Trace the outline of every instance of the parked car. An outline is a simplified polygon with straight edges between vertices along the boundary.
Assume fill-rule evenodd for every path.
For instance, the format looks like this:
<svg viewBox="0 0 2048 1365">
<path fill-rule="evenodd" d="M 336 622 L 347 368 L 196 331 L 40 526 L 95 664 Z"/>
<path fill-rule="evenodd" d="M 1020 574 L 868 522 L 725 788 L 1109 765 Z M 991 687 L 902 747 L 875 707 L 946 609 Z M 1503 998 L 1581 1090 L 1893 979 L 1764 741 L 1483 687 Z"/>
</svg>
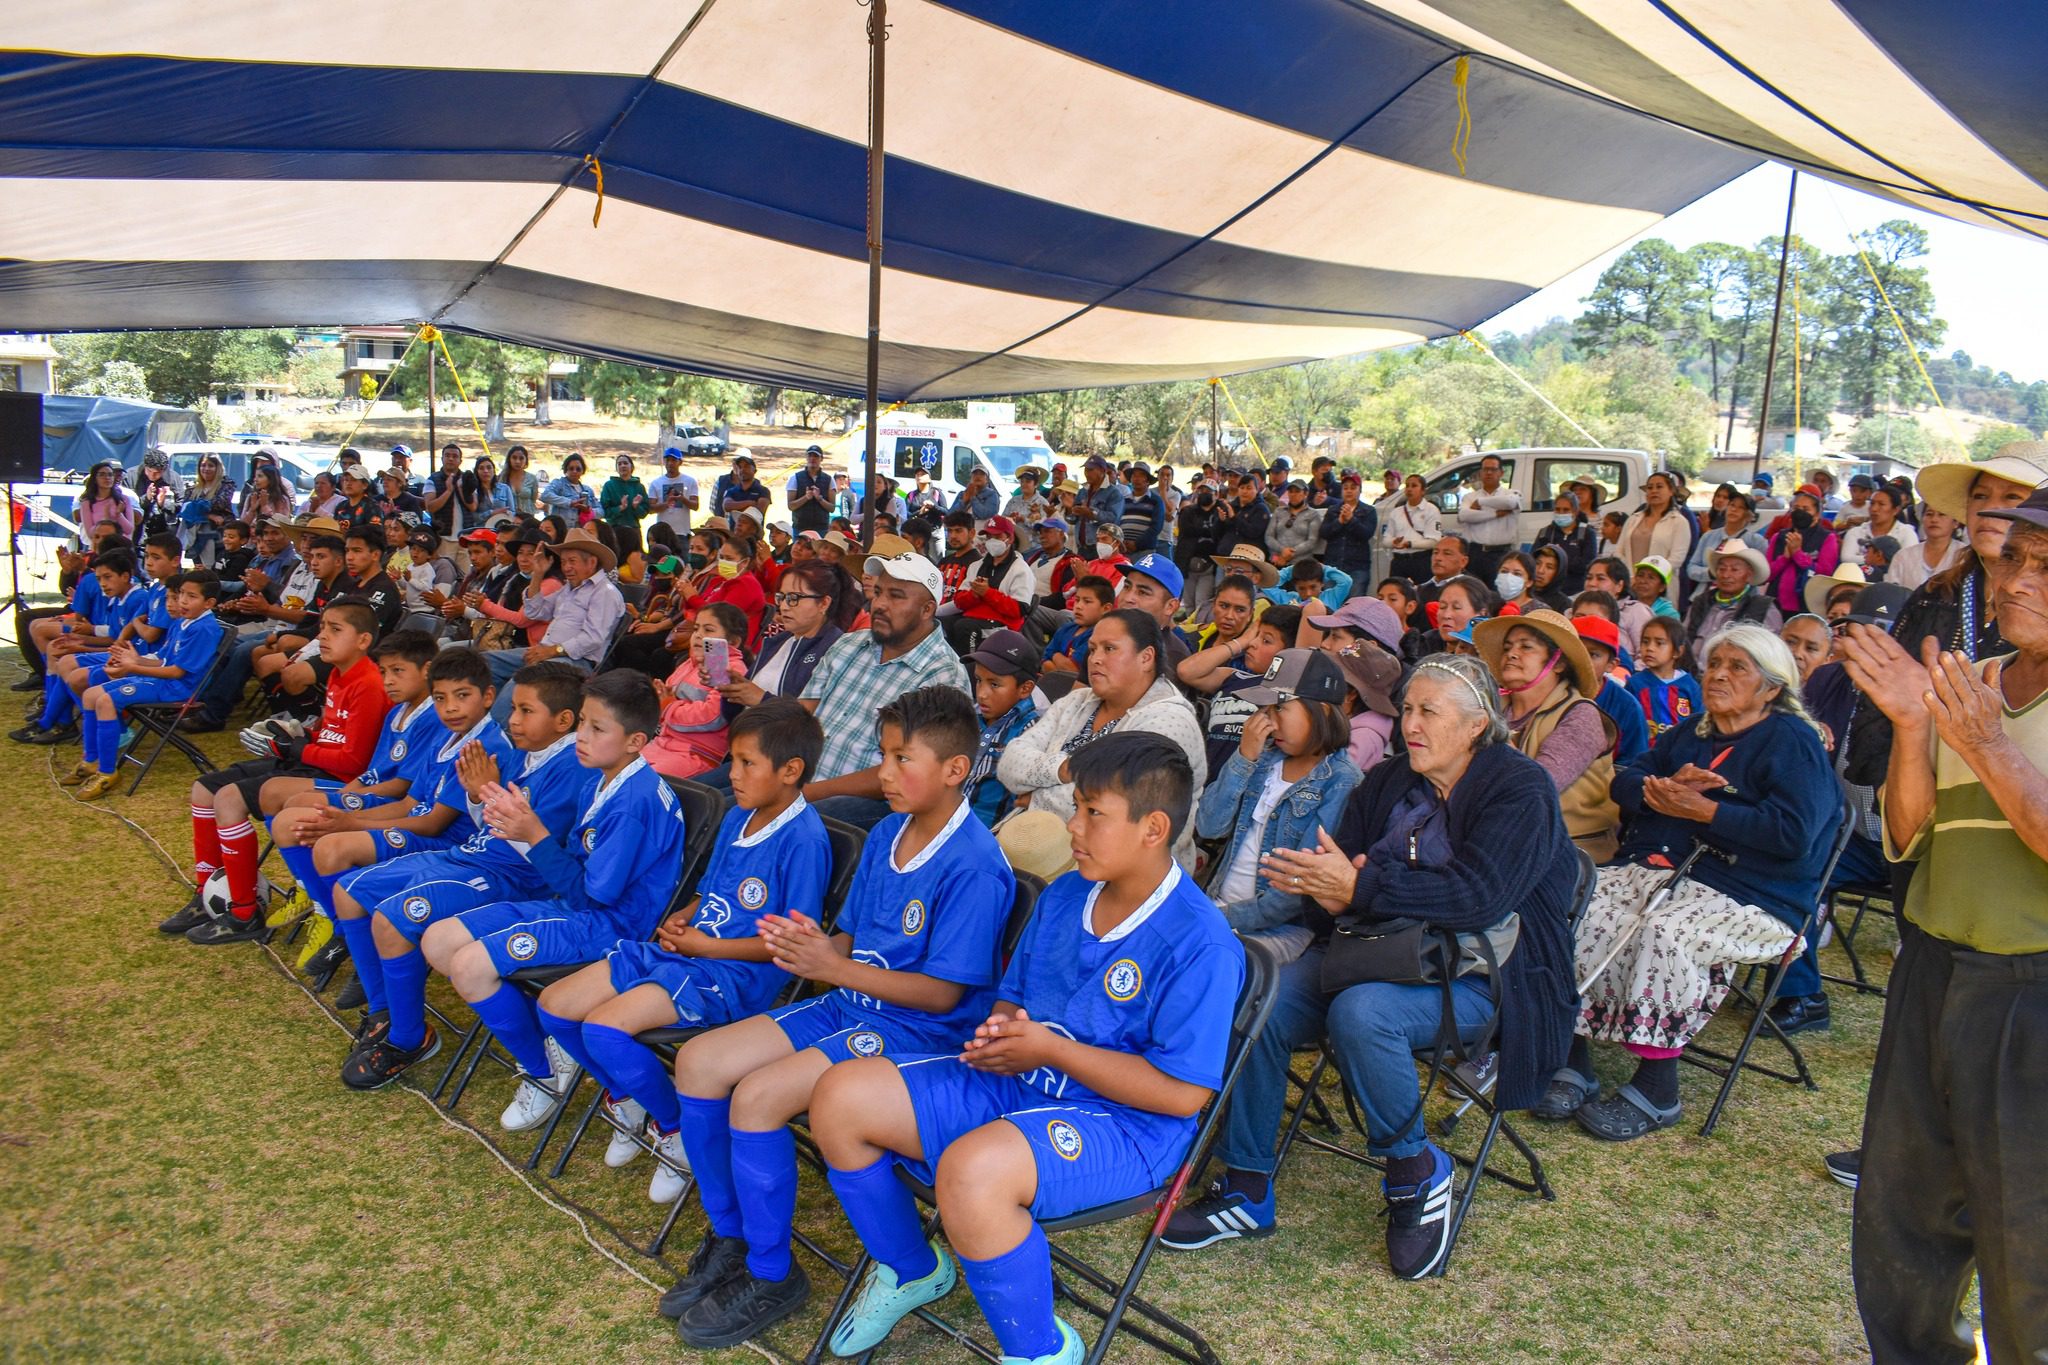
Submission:
<svg viewBox="0 0 2048 1365">
<path fill-rule="evenodd" d="M 723 455 L 730 447 L 730 443 L 711 428 L 693 424 L 678 424 L 673 428 L 672 443 L 686 455 Z"/>
<path fill-rule="evenodd" d="M 1656 458 L 1642 451 L 1592 448 L 1518 448 L 1463 454 L 1436 467 L 1424 475 L 1426 495 L 1440 510 L 1446 530 L 1451 529 L 1466 490 L 1479 487 L 1479 462 L 1488 455 L 1501 459 L 1503 484 L 1522 493 L 1522 511 L 1519 516 L 1519 543 L 1526 547 L 1549 522 L 1555 497 L 1568 482 L 1597 483 L 1604 495 L 1596 512 L 1615 510 L 1627 513 L 1641 504 L 1641 481 L 1661 467 Z"/>
</svg>

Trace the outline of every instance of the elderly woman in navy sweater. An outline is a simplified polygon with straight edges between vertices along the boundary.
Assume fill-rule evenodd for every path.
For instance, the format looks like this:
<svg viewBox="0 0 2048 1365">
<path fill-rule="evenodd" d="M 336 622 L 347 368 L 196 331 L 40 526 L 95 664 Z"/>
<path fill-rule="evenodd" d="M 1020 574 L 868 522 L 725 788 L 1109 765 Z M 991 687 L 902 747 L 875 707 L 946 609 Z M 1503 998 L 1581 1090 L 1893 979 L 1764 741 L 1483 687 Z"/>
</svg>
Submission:
<svg viewBox="0 0 2048 1365">
<path fill-rule="evenodd" d="M 1471 1043 L 1499 1010 L 1497 1102 L 1514 1109 L 1531 1104 L 1569 1046 L 1573 1008 L 1568 916 L 1579 863 L 1562 821 L 1555 785 L 1541 767 L 1510 746 L 1493 679 L 1477 658 L 1437 655 L 1422 661 L 1404 690 L 1401 721 L 1407 762 L 1381 762 L 1355 788 L 1334 834 L 1317 830 L 1315 849 L 1274 849 L 1261 863 L 1266 880 L 1330 913 L 1413 918 L 1456 932 L 1469 946 L 1488 938 L 1496 968 L 1479 956 L 1449 991 L 1459 1035 Z M 1283 969 L 1274 1014 L 1249 1056 L 1225 1117 L 1219 1153 L 1227 1170 L 1205 1197 L 1172 1215 L 1164 1244 L 1187 1251 L 1234 1237 L 1267 1235 L 1276 1227 L 1272 1175 L 1291 1052 L 1326 1035 L 1338 1066 L 1363 1109 L 1371 1153 L 1384 1160 L 1390 1267 L 1402 1279 L 1422 1278 L 1440 1265 L 1449 1230 L 1453 1162 L 1426 1138 L 1413 1050 L 1436 1040 L 1444 1006 L 1442 986 L 1366 980 L 1328 996 L 1321 985 L 1325 948 L 1315 945 Z"/>
<path fill-rule="evenodd" d="M 1795 663 L 1779 637 L 1756 625 L 1737 625 L 1714 636 L 1704 645 L 1704 714 L 1696 725 L 1670 727 L 1647 753 L 1616 774 L 1611 789 L 1626 823 L 1619 861 L 1601 869 L 1593 900 L 1577 934 L 1580 977 L 1600 969 L 1587 990 L 1570 1061 L 1554 1077 L 1535 1114 L 1550 1119 L 1574 1118 L 1595 1137 L 1622 1142 L 1674 1124 L 1679 1120 L 1678 1057 L 1726 996 L 1731 965 L 1775 961 L 1794 940 L 1816 898 L 1842 812 L 1842 799 L 1817 725 L 1803 707 Z M 1603 1100 L 1591 1066 L 1591 1040 L 1619 1043 L 1639 1059 L 1631 1081 Z M 1697 841 L 1729 857 L 1703 856 L 1654 916 L 1644 921 L 1640 909 Z"/>
</svg>

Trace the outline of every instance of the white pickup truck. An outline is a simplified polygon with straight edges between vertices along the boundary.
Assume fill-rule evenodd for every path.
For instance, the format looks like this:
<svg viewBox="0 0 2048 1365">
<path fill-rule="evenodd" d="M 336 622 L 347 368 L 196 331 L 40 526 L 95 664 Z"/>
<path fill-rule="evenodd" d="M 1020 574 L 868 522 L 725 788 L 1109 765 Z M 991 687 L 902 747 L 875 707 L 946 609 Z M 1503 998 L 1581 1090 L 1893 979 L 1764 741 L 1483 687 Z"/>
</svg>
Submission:
<svg viewBox="0 0 2048 1365">
<path fill-rule="evenodd" d="M 1502 484 L 1521 493 L 1523 509 L 1519 516 L 1519 543 L 1527 546 L 1550 520 L 1555 497 L 1566 484 L 1574 482 L 1597 483 L 1602 493 L 1598 514 L 1613 510 L 1629 513 L 1642 503 L 1641 481 L 1662 467 L 1658 458 L 1638 450 L 1586 448 L 1518 448 L 1463 454 L 1424 474 L 1426 497 L 1438 507 L 1446 532 L 1455 528 L 1456 514 L 1466 491 L 1479 488 L 1481 459 L 1496 456 L 1502 463 Z"/>
</svg>

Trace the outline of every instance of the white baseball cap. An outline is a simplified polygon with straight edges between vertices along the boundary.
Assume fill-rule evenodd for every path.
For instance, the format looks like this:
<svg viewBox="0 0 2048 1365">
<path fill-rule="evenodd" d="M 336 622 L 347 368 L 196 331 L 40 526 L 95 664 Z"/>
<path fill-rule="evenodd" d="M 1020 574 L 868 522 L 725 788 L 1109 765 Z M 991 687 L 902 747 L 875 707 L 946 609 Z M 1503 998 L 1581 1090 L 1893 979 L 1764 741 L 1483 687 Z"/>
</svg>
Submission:
<svg viewBox="0 0 2048 1365">
<path fill-rule="evenodd" d="M 943 580 L 938 566 L 929 559 L 913 551 L 886 557 L 871 556 L 865 560 L 865 572 L 872 575 L 889 577 L 925 588 L 936 602 L 943 598 Z"/>
</svg>

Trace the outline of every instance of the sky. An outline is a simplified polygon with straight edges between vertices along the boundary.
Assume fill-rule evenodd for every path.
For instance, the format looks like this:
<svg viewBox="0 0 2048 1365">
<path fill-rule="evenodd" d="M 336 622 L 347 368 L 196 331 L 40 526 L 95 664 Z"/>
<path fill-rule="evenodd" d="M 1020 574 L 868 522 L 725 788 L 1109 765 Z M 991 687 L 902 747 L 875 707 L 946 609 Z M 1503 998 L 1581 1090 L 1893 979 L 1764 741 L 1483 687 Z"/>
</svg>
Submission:
<svg viewBox="0 0 2048 1365">
<path fill-rule="evenodd" d="M 2048 243 L 1942 218 L 1809 175 L 1801 175 L 1793 233 L 1832 254 L 1849 251 L 1848 231 L 1861 231 L 1896 217 L 1916 222 L 1930 232 L 1927 266 L 1940 315 L 1950 325 L 1934 353 L 1966 350 L 1975 362 L 2007 371 L 2023 383 L 2048 377 Z M 1708 240 L 1750 245 L 1782 230 L 1789 170 L 1767 163 L 1720 188 L 1485 323 L 1482 332 L 1527 331 L 1556 316 L 1573 318 L 1603 269 L 1634 241 L 1661 236 L 1683 250 Z"/>
</svg>

